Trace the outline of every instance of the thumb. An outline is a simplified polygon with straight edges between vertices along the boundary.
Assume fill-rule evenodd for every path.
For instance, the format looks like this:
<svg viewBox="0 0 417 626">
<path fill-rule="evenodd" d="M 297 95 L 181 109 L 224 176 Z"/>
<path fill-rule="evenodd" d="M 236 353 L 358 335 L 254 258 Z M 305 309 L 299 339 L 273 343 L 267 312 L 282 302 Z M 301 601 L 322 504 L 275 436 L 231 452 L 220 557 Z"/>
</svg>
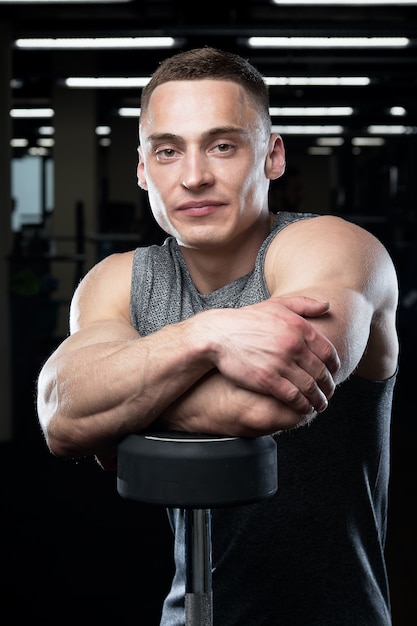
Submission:
<svg viewBox="0 0 417 626">
<path fill-rule="evenodd" d="M 330 307 L 330 302 L 322 301 L 306 296 L 292 296 L 279 299 L 283 305 L 295 313 L 304 317 L 315 317 L 323 315 L 329 311 Z"/>
</svg>

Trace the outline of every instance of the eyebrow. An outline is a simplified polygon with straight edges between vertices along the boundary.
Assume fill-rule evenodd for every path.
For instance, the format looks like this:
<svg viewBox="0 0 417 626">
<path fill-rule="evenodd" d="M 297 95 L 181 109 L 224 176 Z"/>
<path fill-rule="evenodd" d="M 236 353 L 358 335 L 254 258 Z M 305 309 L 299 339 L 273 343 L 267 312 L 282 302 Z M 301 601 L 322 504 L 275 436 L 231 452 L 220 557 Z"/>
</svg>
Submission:
<svg viewBox="0 0 417 626">
<path fill-rule="evenodd" d="M 244 128 L 230 125 L 231 126 L 226 126 L 216 127 L 208 130 L 202 133 L 202 139 L 228 134 L 233 134 L 242 136 L 247 134 L 247 132 Z M 146 143 L 151 143 L 159 141 L 183 141 L 183 137 L 174 133 L 170 133 L 153 133 L 146 138 Z"/>
</svg>

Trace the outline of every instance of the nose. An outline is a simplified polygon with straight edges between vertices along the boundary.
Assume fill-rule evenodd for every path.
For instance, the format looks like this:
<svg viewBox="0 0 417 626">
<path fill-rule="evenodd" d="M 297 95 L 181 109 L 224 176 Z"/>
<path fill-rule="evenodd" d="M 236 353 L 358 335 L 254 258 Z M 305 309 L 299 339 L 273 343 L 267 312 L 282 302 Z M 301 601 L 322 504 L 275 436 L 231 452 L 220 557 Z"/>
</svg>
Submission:
<svg viewBox="0 0 417 626">
<path fill-rule="evenodd" d="M 181 184 L 187 189 L 192 190 L 197 190 L 201 187 L 213 184 L 214 177 L 211 171 L 208 158 L 198 150 L 194 151 L 190 151 L 185 157 L 183 161 L 183 168 Z"/>
</svg>

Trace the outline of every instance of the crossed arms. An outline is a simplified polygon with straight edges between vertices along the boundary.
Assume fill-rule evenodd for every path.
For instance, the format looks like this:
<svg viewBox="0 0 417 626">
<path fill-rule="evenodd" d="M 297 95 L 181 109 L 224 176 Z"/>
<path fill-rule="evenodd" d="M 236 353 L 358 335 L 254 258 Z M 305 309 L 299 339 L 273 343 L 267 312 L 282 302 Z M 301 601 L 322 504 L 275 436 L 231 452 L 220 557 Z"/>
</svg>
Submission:
<svg viewBox="0 0 417 626">
<path fill-rule="evenodd" d="M 209 310 L 180 323 L 168 326 L 147 337 L 140 337 L 130 323 L 129 310 L 132 253 L 110 256 L 89 272 L 77 289 L 71 305 L 70 335 L 51 356 L 42 368 L 38 383 L 38 416 L 48 444 L 54 454 L 68 456 L 96 455 L 103 467 L 113 468 L 117 443 L 124 436 L 154 424 L 160 427 L 251 437 L 298 425 L 325 408 L 337 385 L 354 371 L 370 378 L 387 378 L 395 371 L 398 349 L 395 327 L 397 286 L 394 268 L 383 246 L 365 231 L 336 218 L 322 217 L 289 226 L 274 241 L 267 254 L 265 273 L 272 297 L 261 303 L 239 309 Z"/>
</svg>

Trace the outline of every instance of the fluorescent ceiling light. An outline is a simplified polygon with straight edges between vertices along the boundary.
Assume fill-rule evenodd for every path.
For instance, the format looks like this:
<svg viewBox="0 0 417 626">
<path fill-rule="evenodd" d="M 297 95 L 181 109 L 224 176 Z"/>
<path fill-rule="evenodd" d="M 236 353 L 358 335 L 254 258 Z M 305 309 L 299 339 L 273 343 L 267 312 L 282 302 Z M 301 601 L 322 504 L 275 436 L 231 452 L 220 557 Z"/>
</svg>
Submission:
<svg viewBox="0 0 417 626">
<path fill-rule="evenodd" d="M 402 116 L 406 115 L 407 112 L 405 108 L 401 106 L 394 106 L 390 108 L 389 113 L 394 116 Z"/>
<path fill-rule="evenodd" d="M 350 107 L 270 107 L 269 111 L 272 117 L 277 116 L 322 116 L 347 115 L 351 115 L 354 110 Z M 123 107 L 118 110 L 119 117 L 139 117 L 140 113 L 140 108 L 128 107 Z"/>
<path fill-rule="evenodd" d="M 52 126 L 42 126 L 38 128 L 38 132 L 39 134 L 44 136 L 47 135 L 53 135 L 54 133 L 54 127 Z"/>
<path fill-rule="evenodd" d="M 347 6 L 351 5 L 370 6 L 395 5 L 417 5 L 417 0 L 273 0 L 274 4 L 287 6 L 289 5 L 300 6 L 298 5 L 306 6 L 339 5 Z"/>
<path fill-rule="evenodd" d="M 334 152 L 333 151 L 331 147 L 324 147 L 312 146 L 307 149 L 308 154 L 315 156 L 326 156 L 330 155 Z"/>
<path fill-rule="evenodd" d="M 264 77 L 266 84 L 270 86 L 366 86 L 370 84 L 370 77 L 330 77 Z M 69 77 L 64 80 L 64 83 L 67 87 L 74 88 L 143 88 L 149 81 L 151 77 Z"/>
<path fill-rule="evenodd" d="M 38 146 L 30 147 L 28 150 L 28 154 L 31 156 L 48 156 L 49 152 L 47 148 Z"/>
<path fill-rule="evenodd" d="M 69 3 L 94 4 L 99 3 L 101 4 L 110 3 L 114 4 L 119 3 L 127 3 L 133 0 L 0 0 L 0 4 L 53 4 L 62 3 L 71 4 Z"/>
<path fill-rule="evenodd" d="M 149 77 L 126 78 L 116 77 L 70 77 L 64 80 L 64 84 L 68 87 L 73 88 L 140 88 L 146 86 L 150 79 Z"/>
<path fill-rule="evenodd" d="M 344 139 L 341 137 L 321 137 L 316 140 L 316 143 L 320 146 L 340 146 L 344 144 Z"/>
<path fill-rule="evenodd" d="M 301 135 L 311 135 L 334 134 L 332 135 L 342 134 L 344 130 L 343 126 L 335 125 L 284 125 L 274 126 L 273 124 L 272 128 L 272 132 L 287 135 L 292 135 L 296 134 Z"/>
<path fill-rule="evenodd" d="M 11 147 L 19 148 L 20 147 L 27 147 L 28 145 L 28 140 L 24 138 L 13 138 L 10 143 Z"/>
<path fill-rule="evenodd" d="M 97 126 L 95 130 L 95 133 L 100 136 L 102 136 L 109 135 L 111 132 L 111 128 L 108 126 Z"/>
<path fill-rule="evenodd" d="M 367 131 L 371 134 L 392 134 L 396 135 L 409 134 L 413 134 L 417 132 L 417 128 L 415 127 L 399 125 L 372 125 L 367 127 Z"/>
<path fill-rule="evenodd" d="M 123 49 L 148 48 L 171 48 L 178 44 L 179 40 L 169 37 L 99 37 L 77 38 L 33 38 L 17 39 L 14 44 L 16 48 L 32 50 L 37 49 Z"/>
<path fill-rule="evenodd" d="M 380 137 L 356 137 L 352 138 L 352 145 L 362 147 L 377 146 L 381 146 L 385 144 L 385 139 L 384 139 Z"/>
<path fill-rule="evenodd" d="M 247 42 L 250 47 L 257 48 L 307 48 L 311 47 L 318 48 L 340 48 L 367 47 L 380 48 L 403 47 L 407 46 L 411 41 L 405 37 L 259 37 L 248 37 Z"/>
<path fill-rule="evenodd" d="M 11 109 L 10 114 L 12 118 L 46 118 L 53 117 L 54 113 L 54 110 L 50 108 L 22 108 L 20 109 Z"/>
<path fill-rule="evenodd" d="M 140 113 L 140 108 L 127 107 L 123 107 L 118 110 L 119 117 L 139 117 Z"/>
<path fill-rule="evenodd" d="M 45 148 L 49 148 L 54 146 L 55 144 L 55 140 L 51 137 L 47 138 L 45 137 L 37 140 L 37 145 Z"/>
<path fill-rule="evenodd" d="M 349 116 L 353 114 L 353 108 L 345 106 L 335 107 L 270 107 L 269 111 L 271 116 L 335 116 L 339 115 L 344 116 Z"/>
<path fill-rule="evenodd" d="M 346 77 L 320 76 L 318 77 L 264 77 L 266 84 L 270 86 L 365 86 L 370 84 L 370 77 Z"/>
</svg>

